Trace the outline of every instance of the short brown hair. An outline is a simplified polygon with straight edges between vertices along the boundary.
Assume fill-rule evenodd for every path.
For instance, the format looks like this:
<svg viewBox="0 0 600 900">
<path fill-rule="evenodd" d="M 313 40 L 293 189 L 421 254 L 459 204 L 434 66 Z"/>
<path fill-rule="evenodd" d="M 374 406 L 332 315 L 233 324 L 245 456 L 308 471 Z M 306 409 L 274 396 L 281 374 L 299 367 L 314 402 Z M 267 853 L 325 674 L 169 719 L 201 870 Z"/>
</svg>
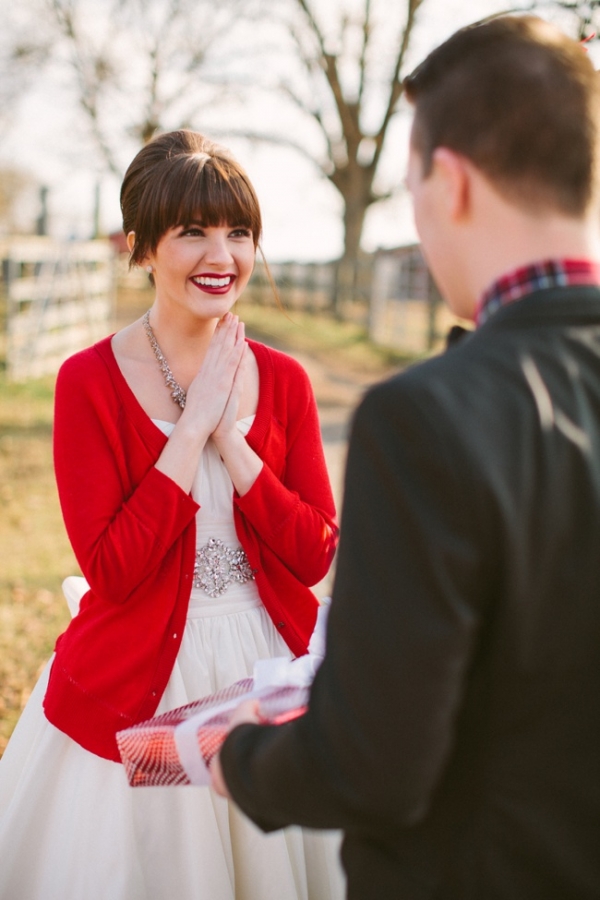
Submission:
<svg viewBox="0 0 600 900">
<path fill-rule="evenodd" d="M 246 173 L 226 149 L 195 132 L 183 129 L 157 136 L 141 149 L 131 163 L 125 175 L 120 196 L 124 233 L 135 232 L 135 242 L 130 259 L 131 264 L 138 264 L 150 253 L 155 252 L 159 240 L 169 229 L 197 221 L 206 226 L 232 225 L 250 228 L 256 248 L 262 231 L 261 213 L 257 197 Z"/>
<path fill-rule="evenodd" d="M 600 110 L 598 76 L 582 47 L 550 24 L 534 16 L 503 16 L 461 29 L 430 54 L 404 82 L 406 97 L 416 106 L 412 142 L 422 156 L 425 176 L 431 171 L 433 150 L 445 146 L 471 160 L 509 199 L 531 208 L 552 208 L 573 216 L 582 216 L 596 198 L 598 186 L 599 123 Z"/>
</svg>

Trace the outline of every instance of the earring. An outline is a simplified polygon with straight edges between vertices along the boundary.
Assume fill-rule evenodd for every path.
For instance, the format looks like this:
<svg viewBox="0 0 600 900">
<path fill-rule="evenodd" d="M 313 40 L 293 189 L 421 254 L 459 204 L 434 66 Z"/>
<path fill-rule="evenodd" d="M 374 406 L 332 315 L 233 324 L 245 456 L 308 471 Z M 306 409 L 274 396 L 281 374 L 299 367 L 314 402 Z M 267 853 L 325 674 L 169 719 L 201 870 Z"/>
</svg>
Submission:
<svg viewBox="0 0 600 900">
<path fill-rule="evenodd" d="M 153 268 L 151 265 L 147 265 L 145 268 L 148 273 L 152 273 L 153 272 Z"/>
</svg>

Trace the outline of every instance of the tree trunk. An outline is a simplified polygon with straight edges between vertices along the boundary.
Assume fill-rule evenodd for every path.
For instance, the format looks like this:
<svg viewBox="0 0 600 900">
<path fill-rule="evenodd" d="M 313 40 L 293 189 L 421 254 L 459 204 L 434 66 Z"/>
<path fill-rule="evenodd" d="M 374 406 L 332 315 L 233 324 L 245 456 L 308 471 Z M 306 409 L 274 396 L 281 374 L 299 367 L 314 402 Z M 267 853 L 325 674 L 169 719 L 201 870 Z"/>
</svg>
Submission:
<svg viewBox="0 0 600 900">
<path fill-rule="evenodd" d="M 336 316 L 341 316 L 344 306 L 356 298 L 357 278 L 360 253 L 360 243 L 366 212 L 370 204 L 372 176 L 369 171 L 357 166 L 352 175 L 342 187 L 337 186 L 344 198 L 344 251 L 338 265 L 335 291 L 333 301 L 333 311 Z"/>
</svg>

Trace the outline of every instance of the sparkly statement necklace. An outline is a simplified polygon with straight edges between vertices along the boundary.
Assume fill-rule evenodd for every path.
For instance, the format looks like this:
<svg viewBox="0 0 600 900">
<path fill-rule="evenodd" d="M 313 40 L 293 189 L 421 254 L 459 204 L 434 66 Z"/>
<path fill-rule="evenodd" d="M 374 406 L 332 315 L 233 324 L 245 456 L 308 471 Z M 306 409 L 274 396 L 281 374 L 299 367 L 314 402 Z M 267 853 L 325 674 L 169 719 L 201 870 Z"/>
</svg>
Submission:
<svg viewBox="0 0 600 900">
<path fill-rule="evenodd" d="M 142 321 L 147 336 L 159 366 L 163 374 L 167 388 L 170 390 L 173 402 L 178 405 L 183 410 L 186 404 L 186 391 L 179 384 L 174 377 L 172 372 L 159 346 L 149 321 L 150 311 L 149 309 L 143 317 Z"/>
</svg>

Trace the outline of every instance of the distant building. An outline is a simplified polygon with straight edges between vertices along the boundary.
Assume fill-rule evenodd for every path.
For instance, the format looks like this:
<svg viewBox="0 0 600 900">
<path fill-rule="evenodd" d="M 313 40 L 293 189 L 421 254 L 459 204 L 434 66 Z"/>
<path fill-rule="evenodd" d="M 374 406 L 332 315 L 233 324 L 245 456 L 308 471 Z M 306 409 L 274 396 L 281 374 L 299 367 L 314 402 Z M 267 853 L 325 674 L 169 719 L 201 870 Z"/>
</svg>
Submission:
<svg viewBox="0 0 600 900">
<path fill-rule="evenodd" d="M 380 344 L 411 353 L 419 354 L 436 349 L 442 342 L 444 336 L 450 327 L 457 322 L 442 302 L 440 294 L 423 257 L 419 244 L 412 244 L 391 249 L 380 249 L 374 253 L 369 322 L 369 332 L 371 339 Z"/>
</svg>

